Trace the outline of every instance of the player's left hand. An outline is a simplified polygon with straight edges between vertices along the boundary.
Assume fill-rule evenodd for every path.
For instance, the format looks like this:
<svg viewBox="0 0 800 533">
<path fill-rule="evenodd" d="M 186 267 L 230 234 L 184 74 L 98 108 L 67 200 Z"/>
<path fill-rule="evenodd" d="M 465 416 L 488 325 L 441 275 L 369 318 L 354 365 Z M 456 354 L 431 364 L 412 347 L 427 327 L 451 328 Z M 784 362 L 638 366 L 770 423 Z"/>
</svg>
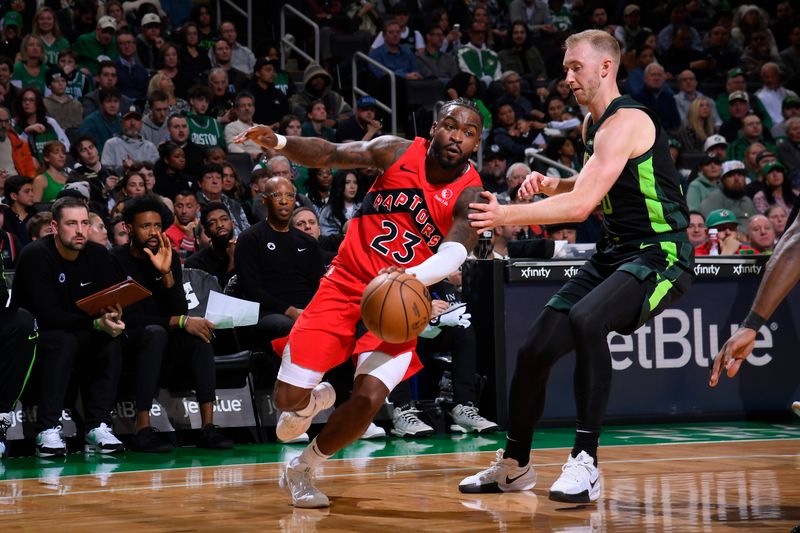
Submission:
<svg viewBox="0 0 800 533">
<path fill-rule="evenodd" d="M 148 255 L 154 267 L 158 270 L 161 275 L 166 275 L 171 271 L 172 249 L 171 242 L 166 234 L 162 232 L 159 236 L 160 245 L 158 252 L 154 254 L 149 248 L 144 247 L 144 253 Z"/>
<path fill-rule="evenodd" d="M 487 191 L 482 191 L 481 196 L 486 199 L 489 203 L 470 203 L 469 208 L 475 212 L 468 214 L 471 226 L 477 230 L 479 234 L 485 229 L 501 226 L 505 224 L 506 206 L 499 204 L 495 195 Z"/>
<path fill-rule="evenodd" d="M 752 351 L 754 346 L 757 333 L 754 329 L 740 327 L 723 346 L 714 361 L 709 382 L 709 386 L 714 387 L 716 386 L 723 368 L 727 370 L 727 375 L 730 379 L 737 374 L 742 363 Z"/>
</svg>

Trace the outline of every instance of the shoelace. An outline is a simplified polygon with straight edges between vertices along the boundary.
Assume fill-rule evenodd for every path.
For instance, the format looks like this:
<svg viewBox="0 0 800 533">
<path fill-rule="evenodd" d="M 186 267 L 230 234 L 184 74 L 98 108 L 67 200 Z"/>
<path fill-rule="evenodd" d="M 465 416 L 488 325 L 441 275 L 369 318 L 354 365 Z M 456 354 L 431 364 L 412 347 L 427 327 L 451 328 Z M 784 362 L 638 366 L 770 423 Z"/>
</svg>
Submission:
<svg viewBox="0 0 800 533">
<path fill-rule="evenodd" d="M 117 441 L 116 437 L 112 433 L 110 428 L 104 423 L 101 423 L 95 430 L 98 440 L 102 440 Z"/>
<path fill-rule="evenodd" d="M 462 406 L 462 412 L 463 416 L 476 421 L 480 420 L 484 420 L 484 417 L 480 416 L 476 408 L 472 406 Z"/>
<path fill-rule="evenodd" d="M 588 474 L 588 469 L 584 463 L 578 461 L 573 458 L 566 463 L 562 467 L 562 472 L 570 476 L 572 480 L 576 481 L 580 481 L 584 472 Z"/>
<path fill-rule="evenodd" d="M 503 458 L 504 452 L 503 448 L 496 451 L 496 455 L 495 460 L 493 460 L 488 468 L 481 473 L 482 477 L 490 477 L 499 469 L 508 466 L 504 464 L 505 459 Z"/>
<path fill-rule="evenodd" d="M 403 411 L 400 416 L 401 419 L 406 422 L 416 424 L 422 424 L 422 421 L 415 415 L 421 411 L 414 409 L 408 409 L 410 410 Z"/>
<path fill-rule="evenodd" d="M 62 426 L 59 425 L 53 428 L 47 429 L 43 431 L 43 440 L 42 438 L 44 444 L 52 444 L 55 440 L 61 446 L 63 446 L 63 439 L 61 435 Z"/>
</svg>

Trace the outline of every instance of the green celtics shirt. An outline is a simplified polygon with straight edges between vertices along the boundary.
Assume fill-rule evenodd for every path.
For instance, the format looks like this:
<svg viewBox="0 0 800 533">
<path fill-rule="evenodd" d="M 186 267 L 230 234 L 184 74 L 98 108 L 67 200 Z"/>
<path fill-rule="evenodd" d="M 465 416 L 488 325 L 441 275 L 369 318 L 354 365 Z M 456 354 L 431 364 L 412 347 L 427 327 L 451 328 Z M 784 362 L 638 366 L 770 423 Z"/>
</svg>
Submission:
<svg viewBox="0 0 800 533">
<path fill-rule="evenodd" d="M 187 114 L 191 142 L 206 147 L 218 146 L 224 149 L 226 148 L 224 134 L 220 124 L 216 119 L 205 115 L 199 115 Z"/>
</svg>

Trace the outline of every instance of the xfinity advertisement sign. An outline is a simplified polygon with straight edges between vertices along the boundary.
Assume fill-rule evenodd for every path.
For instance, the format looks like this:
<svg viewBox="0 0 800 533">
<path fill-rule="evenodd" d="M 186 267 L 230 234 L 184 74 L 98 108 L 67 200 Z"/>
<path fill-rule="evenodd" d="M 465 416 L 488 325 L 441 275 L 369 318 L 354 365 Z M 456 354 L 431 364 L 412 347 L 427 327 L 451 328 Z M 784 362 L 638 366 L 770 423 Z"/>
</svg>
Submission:
<svg viewBox="0 0 800 533">
<path fill-rule="evenodd" d="M 800 399 L 800 289 L 796 287 L 760 330 L 752 353 L 735 379 L 724 378 L 714 390 L 708 387 L 709 370 L 715 355 L 748 312 L 763 272 L 763 261 L 699 263 L 695 267 L 702 271 L 687 294 L 674 305 L 630 335 L 609 334 L 607 340 L 610 351 L 613 376 L 608 412 L 608 418 L 634 416 L 665 420 L 676 415 L 694 415 L 788 410 L 792 400 Z M 500 317 L 505 335 L 505 374 L 497 374 L 498 395 L 506 399 L 518 351 L 532 321 L 563 283 L 539 276 L 532 282 L 524 282 L 546 266 L 541 264 L 509 266 L 504 289 L 504 317 Z M 551 369 L 544 418 L 575 418 L 573 375 L 575 356 L 573 351 Z M 568 279 L 567 265 L 549 266 L 551 274 L 558 272 L 558 278 Z M 506 408 L 498 405 L 501 421 L 505 421 Z"/>
</svg>

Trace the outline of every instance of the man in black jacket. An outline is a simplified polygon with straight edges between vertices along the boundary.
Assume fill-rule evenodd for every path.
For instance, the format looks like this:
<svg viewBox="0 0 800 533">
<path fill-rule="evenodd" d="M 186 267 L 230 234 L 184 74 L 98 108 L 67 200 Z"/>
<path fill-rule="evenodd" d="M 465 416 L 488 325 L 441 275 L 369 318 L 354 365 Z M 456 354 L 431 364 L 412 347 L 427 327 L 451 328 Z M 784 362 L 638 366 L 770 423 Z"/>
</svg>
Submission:
<svg viewBox="0 0 800 533">
<path fill-rule="evenodd" d="M 243 298 L 260 303 L 260 318 L 258 324 L 249 329 L 252 340 L 262 346 L 273 339 L 288 335 L 294 322 L 315 294 L 324 271 L 323 261 L 318 243 L 312 237 L 288 224 L 295 206 L 296 192 L 293 184 L 286 178 L 274 177 L 268 180 L 263 200 L 268 212 L 267 220 L 253 225 L 239 236 L 234 255 L 240 293 Z"/>
<path fill-rule="evenodd" d="M 24 309 L 15 307 L 5 307 L 9 297 L 9 291 L 4 270 L 0 262 L 0 385 L 0 444 L 0 459 L 4 456 L 6 448 L 6 432 L 12 424 L 12 411 L 27 381 L 28 374 L 33 363 L 38 335 L 36 321 L 31 313 Z"/>
<path fill-rule="evenodd" d="M 152 291 L 152 295 L 130 306 L 127 311 L 128 331 L 125 353 L 135 358 L 136 374 L 135 392 L 137 413 L 133 449 L 144 452 L 168 452 L 171 446 L 156 435 L 151 427 L 149 414 L 159 381 L 162 360 L 166 357 L 171 381 L 184 381 L 187 375 L 191 375 L 190 385 L 195 390 L 200 409 L 202 429 L 198 446 L 213 449 L 230 449 L 234 444 L 213 426 L 213 409 L 215 398 L 215 376 L 214 355 L 211 343 L 214 325 L 202 317 L 187 317 L 188 307 L 184 292 L 180 261 L 173 253 L 169 239 L 162 231 L 162 215 L 167 209 L 159 198 L 153 195 L 146 195 L 127 202 L 122 214 L 130 236 L 130 245 L 113 249 L 112 254 L 123 273 Z"/>
<path fill-rule="evenodd" d="M 121 281 L 122 275 L 105 248 L 88 240 L 89 214 L 85 201 L 72 197 L 57 199 L 52 208 L 54 234 L 43 238 L 25 247 L 20 255 L 12 297 L 12 307 L 22 307 L 35 314 L 40 330 L 39 348 L 36 368 L 40 375 L 38 418 L 39 433 L 36 439 L 36 454 L 41 457 L 64 457 L 66 449 L 59 421 L 67 399 L 68 387 L 75 369 L 80 380 L 85 422 L 87 431 L 85 451 L 106 454 L 123 452 L 125 447 L 111 432 L 111 413 L 116 396 L 121 364 L 121 340 L 119 336 L 125 330 L 120 307 L 108 309 L 99 317 L 91 317 L 77 307 L 75 302 Z"/>
<path fill-rule="evenodd" d="M 186 259 L 185 266 L 189 268 L 195 268 L 209 273 L 215 276 L 221 287 L 225 287 L 228 281 L 234 273 L 234 251 L 237 240 L 233 238 L 234 232 L 234 224 L 228 209 L 222 202 L 209 202 L 201 209 L 200 222 L 206 234 L 211 239 L 211 245 L 198 251 Z"/>
</svg>

